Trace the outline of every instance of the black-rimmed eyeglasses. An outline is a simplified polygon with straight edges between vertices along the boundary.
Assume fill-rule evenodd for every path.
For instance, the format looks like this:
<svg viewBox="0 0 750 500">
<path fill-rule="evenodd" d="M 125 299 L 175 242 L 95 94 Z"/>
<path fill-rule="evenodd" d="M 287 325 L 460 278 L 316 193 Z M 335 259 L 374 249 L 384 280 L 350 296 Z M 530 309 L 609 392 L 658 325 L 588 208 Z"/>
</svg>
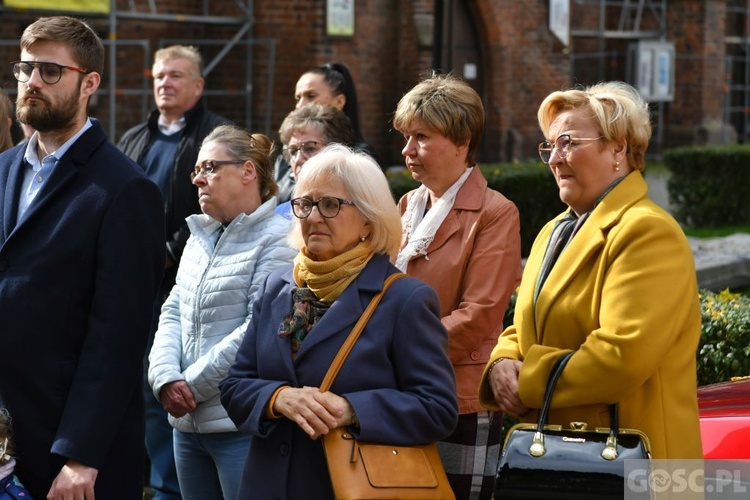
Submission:
<svg viewBox="0 0 750 500">
<path fill-rule="evenodd" d="M 65 68 L 82 74 L 88 74 L 92 72 L 77 67 L 62 65 L 50 62 L 40 62 L 16 61 L 11 63 L 14 76 L 18 81 L 24 83 L 29 81 L 35 68 L 37 68 L 43 81 L 50 85 L 58 83 L 62 76 L 62 72 Z"/>
<path fill-rule="evenodd" d="M 193 180 L 199 175 L 207 176 L 214 173 L 221 167 L 225 165 L 239 164 L 243 164 L 245 162 L 241 160 L 204 160 L 201 164 L 196 166 L 193 172 L 190 173 L 191 180 Z"/>
<path fill-rule="evenodd" d="M 287 147 L 282 150 L 282 154 L 285 160 L 289 162 L 300 154 L 306 158 L 309 158 L 314 155 L 321 147 L 317 141 L 306 141 L 299 145 Z"/>
<path fill-rule="evenodd" d="M 556 150 L 559 157 L 562 158 L 566 158 L 575 145 L 576 147 L 579 141 L 593 141 L 601 139 L 601 136 L 593 138 L 573 138 L 568 134 L 561 134 L 556 140 L 554 144 L 552 144 L 548 141 L 544 141 L 539 144 L 538 149 L 541 160 L 545 163 L 549 163 L 553 151 Z"/>
<path fill-rule="evenodd" d="M 290 201 L 293 214 L 298 218 L 303 219 L 307 218 L 311 213 L 313 207 L 317 206 L 321 216 L 325 218 L 331 218 L 336 217 L 339 213 L 342 205 L 357 206 L 354 202 L 335 197 L 326 196 L 314 201 L 305 197 L 294 198 Z"/>
</svg>

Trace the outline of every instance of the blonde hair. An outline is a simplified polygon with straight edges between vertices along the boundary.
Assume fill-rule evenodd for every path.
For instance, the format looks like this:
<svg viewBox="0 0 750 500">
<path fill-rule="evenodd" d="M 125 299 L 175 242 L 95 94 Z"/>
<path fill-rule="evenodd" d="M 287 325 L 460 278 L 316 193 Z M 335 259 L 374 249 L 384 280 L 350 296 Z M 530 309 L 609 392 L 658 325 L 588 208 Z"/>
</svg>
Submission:
<svg viewBox="0 0 750 500">
<path fill-rule="evenodd" d="M 203 59 L 198 49 L 193 46 L 173 45 L 157 50 L 154 55 L 154 67 L 158 62 L 176 59 L 185 59 L 192 63 L 193 77 L 198 78 L 203 78 Z"/>
<path fill-rule="evenodd" d="M 239 161 L 251 160 L 255 167 L 262 201 L 267 201 L 277 193 L 278 187 L 273 177 L 273 169 L 270 158 L 274 148 L 273 143 L 263 134 L 250 134 L 243 128 L 233 125 L 222 125 L 215 128 L 202 142 L 202 146 L 212 142 L 218 143 L 225 147 L 229 154 Z"/>
<path fill-rule="evenodd" d="M 348 198 L 356 204 L 356 208 L 371 225 L 372 231 L 366 242 L 373 253 L 393 256 L 397 254 L 401 238 L 401 221 L 399 212 L 391 193 L 389 185 L 384 174 L 376 162 L 368 155 L 339 144 L 331 144 L 307 161 L 297 180 L 293 197 L 297 197 L 314 186 L 318 188 L 324 187 L 334 179 L 341 182 Z M 295 248 L 301 248 L 304 244 L 301 228 L 300 219 L 295 218 L 294 224 L 289 236 L 289 243 Z"/>
<path fill-rule="evenodd" d="M 547 96 L 540 106 L 537 116 L 541 130 L 546 135 L 551 124 L 559 114 L 567 110 L 584 109 L 591 111 L 591 118 L 597 123 L 603 140 L 608 141 L 625 141 L 627 145 L 626 157 L 630 166 L 642 172 L 645 168 L 645 155 L 651 135 L 651 126 L 648 105 L 634 87 L 626 83 L 617 81 L 599 83 L 582 89 L 572 89 L 554 92 Z"/>
<path fill-rule="evenodd" d="M 431 129 L 445 136 L 457 147 L 468 143 L 467 156 L 467 165 L 473 165 L 475 153 L 483 133 L 485 114 L 481 98 L 468 83 L 452 75 L 434 75 L 419 83 L 402 97 L 397 106 L 393 120 L 394 129 L 402 132 L 408 129 L 415 121 L 419 121 Z"/>
</svg>

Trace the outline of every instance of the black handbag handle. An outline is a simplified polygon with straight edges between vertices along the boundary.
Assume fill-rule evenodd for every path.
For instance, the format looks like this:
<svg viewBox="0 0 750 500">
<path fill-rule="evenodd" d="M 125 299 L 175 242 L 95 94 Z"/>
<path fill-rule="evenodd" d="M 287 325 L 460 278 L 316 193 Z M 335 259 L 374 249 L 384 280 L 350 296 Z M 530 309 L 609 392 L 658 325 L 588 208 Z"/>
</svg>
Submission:
<svg viewBox="0 0 750 500">
<path fill-rule="evenodd" d="M 547 423 L 552 398 L 554 390 L 563 370 L 575 351 L 566 354 L 559 358 L 554 364 L 547 382 L 543 404 L 540 412 L 536 431 L 529 451 L 532 456 L 539 457 L 546 453 L 546 449 L 544 445 L 544 428 Z M 610 432 L 604 448 L 600 456 L 607 460 L 612 460 L 616 459 L 618 455 L 617 448 L 617 441 L 619 437 L 619 425 L 618 404 L 609 404 L 610 416 Z"/>
</svg>

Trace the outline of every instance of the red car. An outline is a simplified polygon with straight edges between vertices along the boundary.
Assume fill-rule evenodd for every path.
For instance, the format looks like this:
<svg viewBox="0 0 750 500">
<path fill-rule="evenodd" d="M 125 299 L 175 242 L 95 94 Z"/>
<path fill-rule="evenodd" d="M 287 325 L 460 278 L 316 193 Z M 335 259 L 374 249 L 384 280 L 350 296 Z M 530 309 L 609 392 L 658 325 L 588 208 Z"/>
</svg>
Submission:
<svg viewBox="0 0 750 500">
<path fill-rule="evenodd" d="M 750 377 L 739 380 L 700 387 L 698 391 L 701 434 L 704 458 L 709 459 L 750 459 Z"/>
</svg>

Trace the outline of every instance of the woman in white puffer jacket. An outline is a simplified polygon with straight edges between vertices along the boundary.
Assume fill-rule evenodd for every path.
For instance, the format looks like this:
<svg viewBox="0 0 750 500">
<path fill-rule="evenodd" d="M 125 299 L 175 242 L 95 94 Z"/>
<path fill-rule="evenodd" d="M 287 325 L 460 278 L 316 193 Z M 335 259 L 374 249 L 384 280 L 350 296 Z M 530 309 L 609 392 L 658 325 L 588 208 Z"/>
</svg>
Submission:
<svg viewBox="0 0 750 500">
<path fill-rule="evenodd" d="M 202 213 L 186 218 L 191 234 L 182 257 L 175 285 L 163 306 L 149 361 L 148 379 L 155 395 L 164 406 L 174 430 L 175 459 L 182 497 L 197 499 L 236 498 L 244 459 L 247 453 L 249 437 L 238 432 L 220 402 L 218 386 L 232 364 L 249 322 L 256 292 L 270 271 L 292 262 L 297 252 L 285 245 L 290 222 L 275 213 L 277 188 L 272 176 L 270 157 L 272 143 L 262 134 L 251 135 L 236 126 L 219 126 L 203 141 L 192 180 L 197 187 Z"/>
</svg>

